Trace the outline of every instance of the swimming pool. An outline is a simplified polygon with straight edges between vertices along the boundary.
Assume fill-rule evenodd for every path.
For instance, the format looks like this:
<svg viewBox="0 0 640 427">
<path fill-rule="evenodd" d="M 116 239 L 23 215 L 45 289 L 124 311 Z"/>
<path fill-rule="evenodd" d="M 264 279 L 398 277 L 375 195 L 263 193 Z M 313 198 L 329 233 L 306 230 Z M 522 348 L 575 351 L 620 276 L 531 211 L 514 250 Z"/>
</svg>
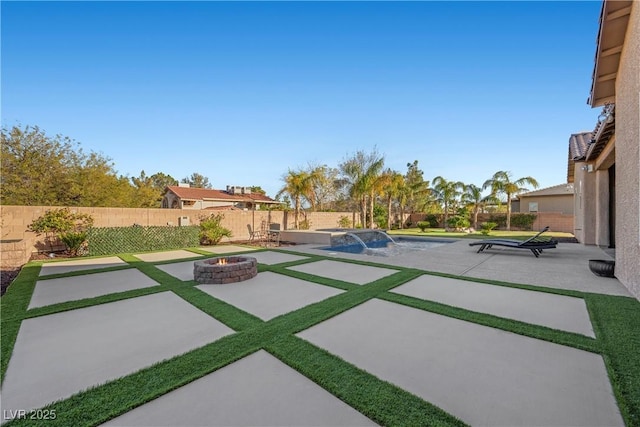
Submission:
<svg viewBox="0 0 640 427">
<path fill-rule="evenodd" d="M 376 240 L 351 244 L 323 247 L 319 248 L 331 252 L 338 252 L 370 255 L 377 256 L 395 256 L 411 252 L 427 250 L 445 245 L 452 242 L 451 240 L 441 240 L 429 238 L 411 237 L 400 236 L 393 237 L 393 241 L 389 240 Z"/>
</svg>

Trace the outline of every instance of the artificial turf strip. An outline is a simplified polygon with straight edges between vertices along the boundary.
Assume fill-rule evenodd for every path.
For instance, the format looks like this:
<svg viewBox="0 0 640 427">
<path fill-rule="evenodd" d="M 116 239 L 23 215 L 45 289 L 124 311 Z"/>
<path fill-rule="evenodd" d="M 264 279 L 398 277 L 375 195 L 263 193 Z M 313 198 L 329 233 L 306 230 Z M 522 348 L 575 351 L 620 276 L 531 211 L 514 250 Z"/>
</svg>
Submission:
<svg viewBox="0 0 640 427">
<path fill-rule="evenodd" d="M 250 354 L 260 349 L 262 340 L 259 335 L 239 333 L 224 337 L 212 343 L 165 361 L 160 362 L 121 378 L 76 394 L 67 399 L 50 404 L 43 408 L 55 412 L 57 419 L 44 421 L 47 426 L 61 426 L 66 427 L 95 426 L 123 414 L 168 392 L 185 385 Z M 24 419 L 15 419 L 5 424 L 7 426 L 34 426 L 33 421 Z"/>
<path fill-rule="evenodd" d="M 221 300 L 218 299 L 195 287 L 189 286 L 169 287 L 173 292 L 186 301 L 200 310 L 224 324 L 235 331 L 241 331 L 261 325 L 263 321 L 257 317 Z"/>
<path fill-rule="evenodd" d="M 377 298 L 391 302 L 453 318 L 474 323 L 509 332 L 558 344 L 574 347 L 583 350 L 596 353 L 600 351 L 597 341 L 590 337 L 575 333 L 558 330 L 539 325 L 531 324 L 512 319 L 504 318 L 484 313 L 476 312 L 444 304 L 395 293 L 385 293 Z"/>
<path fill-rule="evenodd" d="M 44 275 L 39 277 L 38 280 L 45 280 L 61 278 L 68 277 L 88 275 L 107 272 L 123 270 L 131 269 L 132 267 L 129 265 L 120 265 L 118 266 L 114 266 L 98 268 L 93 268 L 89 267 L 88 269 L 84 270 L 71 271 L 69 272 Z"/>
<path fill-rule="evenodd" d="M 154 285 L 154 286 L 115 293 L 108 294 L 79 300 L 70 301 L 48 305 L 31 309 L 26 312 L 24 318 L 32 318 L 78 309 L 109 303 L 132 298 L 149 295 L 161 292 L 165 292 L 169 289 L 161 285 Z"/>
<path fill-rule="evenodd" d="M 24 314 L 29 304 L 41 267 L 42 266 L 34 264 L 23 267 L 5 294 L 0 300 L 1 323 L 0 362 L 0 383 L 3 381 Z"/>
<path fill-rule="evenodd" d="M 384 381 L 312 344 L 293 336 L 283 335 L 265 347 L 267 351 L 346 403 L 380 425 L 395 426 L 466 426 L 463 422 L 437 407 L 410 393 L 388 382 Z"/>
<path fill-rule="evenodd" d="M 586 298 L 597 340 L 579 335 L 483 314 L 386 292 L 426 272 L 421 270 L 393 267 L 369 262 L 354 262 L 359 264 L 398 269 L 398 273 L 364 285 L 357 285 L 305 274 L 304 280 L 343 289 L 343 293 L 264 322 L 195 288 L 193 281 L 181 281 L 148 263 L 123 253 L 121 258 L 188 302 L 226 324 L 234 324 L 239 332 L 197 349 L 68 398 L 46 407 L 57 411 L 58 421 L 47 421 L 47 425 L 96 425 L 229 364 L 263 347 L 281 360 L 298 370 L 370 418 L 384 425 L 464 425 L 453 417 L 421 399 L 379 379 L 292 335 L 375 297 L 457 318 L 603 354 L 620 408 L 627 425 L 638 425 L 640 392 L 640 362 L 637 357 L 640 352 L 640 304 L 634 299 L 537 287 L 513 285 L 509 283 L 470 279 L 474 281 Z M 22 285 L 16 286 L 17 278 L 3 299 L 2 340 L 2 372 L 3 376 L 22 319 L 38 313 L 37 309 L 26 311 L 37 278 L 38 269 L 20 277 Z M 312 260 L 305 259 L 273 266 L 259 265 L 259 271 L 271 271 L 293 277 L 300 277 L 298 273 L 285 267 L 328 258 L 314 256 Z M 25 420 L 13 420 L 6 425 L 27 425 Z M 398 394 L 409 403 L 404 406 L 393 397 Z M 440 276 L 471 280 L 451 275 L 435 274 Z M 5 335 L 14 339 L 7 345 Z M 5 306 L 10 317 L 5 318 Z"/>
<path fill-rule="evenodd" d="M 640 426 L 640 302 L 634 298 L 593 294 L 586 297 L 587 302 L 596 335 L 601 345 L 602 352 L 621 413 L 627 426 Z"/>
</svg>

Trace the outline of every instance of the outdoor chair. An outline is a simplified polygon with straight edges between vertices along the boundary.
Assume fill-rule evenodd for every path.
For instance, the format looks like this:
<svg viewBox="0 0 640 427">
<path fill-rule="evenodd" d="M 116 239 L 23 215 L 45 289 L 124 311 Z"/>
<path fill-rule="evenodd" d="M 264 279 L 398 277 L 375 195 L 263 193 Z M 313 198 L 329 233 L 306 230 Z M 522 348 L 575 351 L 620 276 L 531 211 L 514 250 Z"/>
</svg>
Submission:
<svg viewBox="0 0 640 427">
<path fill-rule="evenodd" d="M 544 233 L 549 230 L 548 226 L 534 236 L 524 241 L 512 239 L 490 239 L 469 243 L 469 246 L 480 246 L 477 253 L 483 252 L 485 249 L 489 249 L 493 246 L 499 246 L 518 249 L 525 249 L 529 250 L 534 254 L 537 259 L 544 249 L 557 248 L 558 241 L 547 236 L 540 236 Z"/>
<path fill-rule="evenodd" d="M 250 224 L 247 224 L 247 226 L 249 234 L 249 238 L 250 242 L 259 241 L 261 241 L 263 236 L 261 232 L 262 231 L 254 230 Z"/>
</svg>

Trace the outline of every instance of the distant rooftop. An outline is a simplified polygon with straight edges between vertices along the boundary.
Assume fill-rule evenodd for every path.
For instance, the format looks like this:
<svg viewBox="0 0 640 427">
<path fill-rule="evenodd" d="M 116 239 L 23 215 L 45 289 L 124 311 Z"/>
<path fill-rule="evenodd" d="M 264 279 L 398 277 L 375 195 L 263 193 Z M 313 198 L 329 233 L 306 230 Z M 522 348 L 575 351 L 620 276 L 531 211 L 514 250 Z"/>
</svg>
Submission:
<svg viewBox="0 0 640 427">
<path fill-rule="evenodd" d="M 560 184 L 529 192 L 518 195 L 518 198 L 526 197 L 553 196 L 571 195 L 574 194 L 573 184 L 562 183 L 564 184 Z"/>
</svg>

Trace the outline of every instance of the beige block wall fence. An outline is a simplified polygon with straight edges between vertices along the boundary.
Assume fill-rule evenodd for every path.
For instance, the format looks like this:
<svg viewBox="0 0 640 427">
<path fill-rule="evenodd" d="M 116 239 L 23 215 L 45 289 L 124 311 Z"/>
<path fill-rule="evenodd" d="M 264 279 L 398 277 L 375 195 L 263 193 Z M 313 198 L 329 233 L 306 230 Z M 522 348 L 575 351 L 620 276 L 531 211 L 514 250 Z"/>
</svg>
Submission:
<svg viewBox="0 0 640 427">
<path fill-rule="evenodd" d="M 27 262 L 33 252 L 37 251 L 36 244 L 43 243 L 43 237 L 27 231 L 29 224 L 48 210 L 62 208 L 49 206 L 0 206 L 1 216 L 1 264 L 3 268 L 12 268 L 20 266 Z M 192 225 L 198 225 L 201 216 L 210 214 L 210 212 L 197 210 L 181 209 L 106 208 L 102 207 L 74 207 L 69 209 L 73 212 L 90 214 L 93 218 L 95 227 L 124 227 L 136 224 L 144 226 L 179 226 L 182 217 L 187 217 Z M 225 240 L 249 240 L 249 228 L 259 230 L 265 224 L 277 223 L 282 230 L 294 229 L 294 212 L 274 211 L 224 211 L 223 225 L 232 231 L 234 237 Z M 351 212 L 307 212 L 307 218 L 311 229 L 337 228 L 340 217 L 347 216 L 352 222 L 356 216 Z M 573 232 L 573 216 L 556 213 L 539 213 L 533 229 L 539 229 L 548 225 L 555 231 Z M 414 214 L 408 220 L 414 223 L 425 218 L 423 214 Z M 489 220 L 487 214 L 485 219 L 481 214 L 479 221 Z"/>
<path fill-rule="evenodd" d="M 571 214 L 566 214 L 558 212 L 536 212 L 537 217 L 532 226 L 532 230 L 539 230 L 549 225 L 551 231 L 573 233 L 574 231 L 574 216 Z M 426 219 L 426 214 L 411 214 L 409 220 L 414 226 L 419 221 Z M 489 221 L 491 214 L 478 214 L 478 221 L 479 225 L 484 222 Z"/>
<path fill-rule="evenodd" d="M 2 267 L 14 267 L 23 265 L 29 258 L 31 253 L 36 251 L 36 244 L 44 238 L 26 230 L 29 224 L 48 210 L 62 208 L 51 206 L 0 206 L 1 216 L 1 243 L 0 250 Z M 199 224 L 201 215 L 209 216 L 212 212 L 206 211 L 183 209 L 106 208 L 102 207 L 71 207 L 70 211 L 89 214 L 94 218 L 94 227 L 124 227 L 136 224 L 144 226 L 179 226 L 182 217 L 187 217 L 192 225 Z M 249 225 L 252 229 L 259 230 L 263 224 L 278 223 L 283 230 L 294 228 L 294 212 L 272 211 L 224 211 L 223 226 L 232 230 L 233 237 L 226 240 L 249 240 Z M 353 212 L 308 212 L 307 216 L 312 229 L 337 228 L 340 217 L 346 216 L 352 221 Z M 299 221 L 305 219 L 301 214 Z"/>
</svg>

